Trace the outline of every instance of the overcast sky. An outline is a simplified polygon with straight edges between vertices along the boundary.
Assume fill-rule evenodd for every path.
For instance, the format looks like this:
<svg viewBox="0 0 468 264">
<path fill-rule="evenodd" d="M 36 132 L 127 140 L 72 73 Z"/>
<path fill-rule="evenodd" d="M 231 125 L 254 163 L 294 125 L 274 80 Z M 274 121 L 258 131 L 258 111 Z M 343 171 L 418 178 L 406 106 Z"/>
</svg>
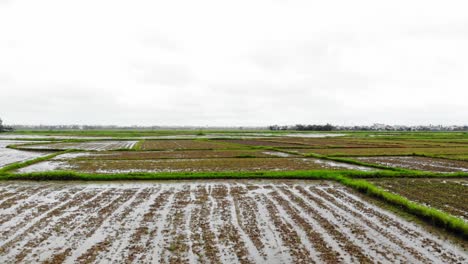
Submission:
<svg viewBox="0 0 468 264">
<path fill-rule="evenodd" d="M 392 124 L 468 124 L 468 2 L 444 0 L 340 1 L 325 1 L 189 0 L 185 1 L 53 0 L 0 0 L 0 116 L 8 124 L 90 124 L 145 125 L 257 125 L 305 123 L 370 124 L 376 122 Z"/>
</svg>

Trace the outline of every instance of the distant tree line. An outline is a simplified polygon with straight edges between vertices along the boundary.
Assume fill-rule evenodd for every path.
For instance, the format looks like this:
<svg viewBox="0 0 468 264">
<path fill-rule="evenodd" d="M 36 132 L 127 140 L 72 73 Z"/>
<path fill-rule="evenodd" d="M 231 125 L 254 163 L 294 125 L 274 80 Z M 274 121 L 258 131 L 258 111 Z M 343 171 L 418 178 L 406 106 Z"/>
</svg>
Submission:
<svg viewBox="0 0 468 264">
<path fill-rule="evenodd" d="M 455 125 L 451 126 L 433 125 L 420 125 L 416 126 L 396 125 L 376 124 L 368 126 L 340 126 L 328 124 L 322 125 L 308 125 L 298 124 L 296 125 L 272 125 L 268 127 L 269 130 L 276 131 L 288 130 L 297 131 L 468 131 L 468 125 Z"/>
<path fill-rule="evenodd" d="M 3 123 L 3 121 L 0 117 L 0 132 L 8 132 L 13 131 L 13 128 L 8 126 L 4 126 Z"/>
<path fill-rule="evenodd" d="M 322 125 L 310 125 L 296 124 L 298 125 L 290 126 L 279 126 L 277 125 L 269 126 L 269 129 L 274 131 L 277 130 L 288 130 L 307 131 L 331 131 L 335 130 L 335 127 L 334 126 L 330 124 Z"/>
</svg>

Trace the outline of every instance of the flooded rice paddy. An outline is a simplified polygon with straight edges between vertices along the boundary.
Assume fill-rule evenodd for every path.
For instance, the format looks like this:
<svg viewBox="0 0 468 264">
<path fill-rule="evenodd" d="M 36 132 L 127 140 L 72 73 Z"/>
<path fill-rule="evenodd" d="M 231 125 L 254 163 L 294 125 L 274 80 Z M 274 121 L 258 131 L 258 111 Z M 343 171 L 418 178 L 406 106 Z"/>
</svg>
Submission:
<svg viewBox="0 0 468 264">
<path fill-rule="evenodd" d="M 426 231 L 420 227 L 376 206 L 348 189 L 329 182 L 297 181 L 191 181 L 193 182 L 141 183 L 56 183 L 6 182 L 0 183 L 0 263 L 9 263 L 174 263 L 356 263 L 369 262 L 392 263 L 398 262 L 413 263 L 467 263 L 467 252 L 460 247 Z"/>
<path fill-rule="evenodd" d="M 361 157 L 356 159 L 366 162 L 371 163 L 392 167 L 397 167 L 409 169 L 426 171 L 441 172 L 468 172 L 468 162 L 464 161 L 453 160 L 434 158 L 421 157 L 407 156 L 388 156 L 386 157 Z"/>
<path fill-rule="evenodd" d="M 468 178 L 458 178 L 454 179 L 448 178 L 408 178 L 388 179 L 370 179 L 369 181 L 387 190 L 403 196 L 409 199 L 444 211 L 456 216 L 463 218 L 464 220 L 468 220 Z"/>
<path fill-rule="evenodd" d="M 201 158 L 179 159 L 145 159 L 141 160 L 135 159 L 93 159 L 85 156 L 85 159 L 78 158 L 74 159 L 63 158 L 59 156 L 54 159 L 38 163 L 21 169 L 17 172 L 23 173 L 48 171 L 57 170 L 71 170 L 80 172 L 99 173 L 116 173 L 139 172 L 193 172 L 250 171 L 279 171 L 312 170 L 324 169 L 339 170 L 350 169 L 364 171 L 371 171 L 376 169 L 367 167 L 312 158 L 292 158 L 288 157 L 282 158 L 278 157 L 260 158 Z"/>
<path fill-rule="evenodd" d="M 46 150 L 59 150 L 76 149 L 80 150 L 101 151 L 110 150 L 127 149 L 131 149 L 138 141 L 95 141 L 93 142 L 66 143 L 58 143 L 38 144 L 25 146 L 29 149 Z"/>
<path fill-rule="evenodd" d="M 31 151 L 24 151 L 7 148 L 8 144 L 9 145 L 21 144 L 25 142 L 18 141 L 2 140 L 0 140 L 0 168 L 6 165 L 13 163 L 35 158 L 46 155 L 47 154 L 39 152 Z"/>
</svg>

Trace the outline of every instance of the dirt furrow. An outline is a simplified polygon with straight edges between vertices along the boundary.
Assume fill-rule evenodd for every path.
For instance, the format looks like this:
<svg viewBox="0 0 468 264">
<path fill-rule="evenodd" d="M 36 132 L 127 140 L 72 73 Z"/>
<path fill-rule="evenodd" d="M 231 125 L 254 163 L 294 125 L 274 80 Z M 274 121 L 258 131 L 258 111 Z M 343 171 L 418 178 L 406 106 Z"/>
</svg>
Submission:
<svg viewBox="0 0 468 264">
<path fill-rule="evenodd" d="M 177 191 L 172 206 L 169 211 L 166 224 L 163 230 L 163 244 L 158 245 L 164 249 L 160 257 L 160 263 L 189 263 L 188 254 L 188 238 L 186 230 L 184 230 L 186 220 L 185 209 L 190 202 L 190 187 L 186 184 L 182 189 Z"/>
<path fill-rule="evenodd" d="M 82 227 L 86 225 L 87 221 L 92 219 L 96 213 L 96 203 L 103 207 L 112 202 L 114 196 L 110 191 L 101 191 L 99 195 L 92 198 L 90 202 L 86 203 L 82 202 L 79 206 L 70 208 L 63 213 L 56 216 L 59 219 L 52 225 L 50 225 L 48 232 L 37 239 L 29 242 L 30 246 L 23 253 L 24 260 L 32 260 L 35 262 L 50 262 L 54 263 L 58 261 L 62 262 L 68 254 L 72 252 L 72 246 L 69 245 L 79 239 L 83 239 L 83 235 L 86 231 Z M 96 193 L 96 190 L 91 190 L 91 192 Z"/>
<path fill-rule="evenodd" d="M 3 201 L 0 204 L 0 214 L 4 214 L 6 210 L 18 205 L 22 204 L 32 196 L 38 192 L 47 188 L 47 186 L 38 186 L 40 187 L 24 189 L 25 190 L 8 197 Z"/>
<path fill-rule="evenodd" d="M 244 243 L 248 253 L 248 256 L 256 263 L 262 262 L 266 260 L 260 255 L 259 249 L 255 245 L 252 239 L 248 236 L 246 232 L 242 227 L 240 223 L 241 216 L 239 207 L 233 197 L 233 189 L 231 184 L 227 184 L 226 187 L 228 190 L 227 197 L 226 197 L 229 203 L 230 212 L 231 216 L 231 222 L 239 235 L 241 240 Z M 234 193 L 236 190 L 234 188 Z"/>
<path fill-rule="evenodd" d="M 83 201 L 95 199 L 100 196 L 100 193 L 96 193 L 91 191 L 81 190 L 70 199 L 56 206 L 51 208 L 32 222 L 25 226 L 3 244 L 0 248 L 0 253 L 3 248 L 9 248 L 11 252 L 8 254 L 14 257 L 16 261 L 21 261 L 34 249 L 43 241 L 47 240 L 51 235 L 51 231 L 57 231 L 64 227 L 56 224 L 62 220 L 62 219 L 70 215 L 69 211 L 75 210 L 79 208 L 83 205 Z"/>
<path fill-rule="evenodd" d="M 354 260 L 360 262 L 371 262 L 371 260 L 384 262 L 394 260 L 401 258 L 401 254 L 396 254 L 389 249 L 396 246 L 392 244 L 385 244 L 385 246 L 379 246 L 384 241 L 379 241 L 373 237 L 380 238 L 379 234 L 370 232 L 368 227 L 360 225 L 359 221 L 354 220 L 356 216 L 339 213 L 331 206 L 323 202 L 318 195 L 315 195 L 315 190 L 309 192 L 299 187 L 297 191 L 292 188 L 289 190 L 302 200 L 302 202 L 310 215 L 317 219 L 323 226 L 327 230 L 323 233 L 332 235 L 334 240 L 338 242 L 348 253 L 352 255 Z"/>
<path fill-rule="evenodd" d="M 54 206 L 70 198 L 71 195 L 69 190 L 64 191 L 64 188 L 47 188 L 39 191 L 20 203 L 7 209 L 0 213 L 0 228 L 2 235 L 9 236 L 40 215 L 49 208 Z"/>
<path fill-rule="evenodd" d="M 250 263 L 255 263 L 250 257 L 244 241 L 242 239 L 238 231 L 233 224 L 233 217 L 230 206 L 233 206 L 228 199 L 229 191 L 225 185 L 215 184 L 217 185 L 212 185 L 211 194 L 218 204 L 214 212 L 220 221 L 217 232 L 218 234 L 219 243 L 224 247 L 224 251 L 220 252 L 223 254 L 229 253 L 230 257 L 226 260 L 229 262 Z"/>
<path fill-rule="evenodd" d="M 156 236 L 156 232 L 159 231 L 156 221 L 162 216 L 158 213 L 164 210 L 164 206 L 168 205 L 167 201 L 172 201 L 173 198 L 170 190 L 161 190 L 156 197 L 150 199 L 151 202 L 147 209 L 145 210 L 141 220 L 137 224 L 135 231 L 131 235 L 128 244 L 122 251 L 122 255 L 125 255 L 125 262 L 128 263 L 143 262 L 142 260 L 146 258 L 149 247 L 152 246 L 152 239 Z"/>
<path fill-rule="evenodd" d="M 146 200 L 151 194 L 152 190 L 148 188 L 137 190 L 139 189 L 134 189 L 134 195 L 115 211 L 112 215 L 108 217 L 96 231 L 79 247 L 73 250 L 73 252 L 70 257 L 65 260 L 68 262 L 90 263 L 100 259 L 101 260 L 111 261 L 113 256 L 115 256 L 121 251 L 111 251 L 121 244 L 127 241 L 125 238 L 130 232 L 127 226 L 134 224 L 134 219 L 138 217 L 138 209 Z"/>
<path fill-rule="evenodd" d="M 95 212 L 90 214 L 78 224 L 74 224 L 75 228 L 70 232 L 71 236 L 65 240 L 60 249 L 47 259 L 44 263 L 59 263 L 68 258 L 68 256 L 72 254 L 75 249 L 79 249 L 82 245 L 88 242 L 88 240 L 114 212 L 118 211 L 120 207 L 134 195 L 134 191 L 131 189 L 110 189 L 110 192 L 102 196 L 89 208 Z M 87 208 L 83 208 L 79 212 L 87 211 Z"/>
<path fill-rule="evenodd" d="M 291 251 L 287 248 L 287 243 L 281 239 L 282 234 L 279 232 L 277 232 L 277 228 L 272 218 L 276 216 L 271 216 L 267 208 L 262 194 L 265 193 L 265 189 L 261 186 L 255 186 L 255 190 L 253 186 L 247 186 L 247 189 L 249 189 L 249 195 L 254 201 L 256 210 L 254 214 L 258 216 L 258 225 L 260 230 L 263 235 L 262 242 L 265 246 L 266 260 L 267 263 L 292 263 L 293 259 L 291 255 Z"/>
<path fill-rule="evenodd" d="M 375 254 L 383 256 L 388 260 L 400 259 L 400 261 L 408 260 L 412 262 L 417 262 L 422 259 L 422 255 L 414 248 L 408 245 L 403 245 L 401 240 L 396 237 L 389 235 L 387 231 L 383 228 L 381 223 L 372 219 L 367 218 L 357 210 L 349 210 L 345 201 L 337 200 L 326 200 L 330 197 L 328 194 L 320 189 L 314 188 L 310 188 L 309 190 L 301 189 L 299 190 L 301 194 L 319 203 L 321 208 L 328 208 L 328 210 L 339 222 L 343 226 L 349 226 L 351 233 L 357 236 L 356 241 L 360 241 L 362 246 L 368 248 L 368 252 L 376 258 Z M 404 255 L 400 252 L 405 252 L 408 253 Z"/>
<path fill-rule="evenodd" d="M 189 225 L 191 230 L 190 240 L 192 241 L 192 251 L 201 263 L 220 263 L 220 253 L 216 245 L 217 241 L 216 235 L 210 225 L 210 213 L 213 205 L 209 199 L 208 190 L 202 185 L 198 185 L 194 190 L 194 197 L 192 213 Z"/>
<path fill-rule="evenodd" d="M 172 187 L 170 191 L 172 194 L 170 198 L 162 209 L 157 213 L 155 221 L 152 231 L 149 238 L 150 244 L 150 248 L 148 256 L 150 258 L 145 260 L 146 262 L 155 263 L 159 262 L 160 257 L 165 249 L 161 246 L 164 242 L 163 238 L 163 234 L 166 224 L 168 220 L 170 210 L 173 206 L 175 199 L 175 195 L 180 187 L 177 188 Z"/>
<path fill-rule="evenodd" d="M 447 262 L 457 262 L 461 260 L 466 260 L 466 258 L 459 258 L 464 254 L 459 254 L 460 250 L 455 247 L 450 246 L 440 240 L 434 236 L 424 231 L 420 227 L 399 218 L 392 214 L 381 209 L 376 206 L 366 202 L 352 193 L 344 191 L 344 189 L 337 189 L 335 190 L 329 190 L 329 193 L 341 195 L 341 199 L 351 206 L 352 206 L 354 210 L 359 210 L 373 219 L 381 223 L 382 230 L 386 232 L 386 237 L 395 237 L 405 243 L 405 247 L 409 247 L 412 246 L 430 262 L 436 262 L 440 261 Z"/>
<path fill-rule="evenodd" d="M 247 235 L 250 242 L 255 248 L 257 252 L 261 257 L 262 261 L 266 261 L 267 255 L 265 251 L 265 244 L 263 243 L 264 235 L 261 230 L 259 224 L 257 217 L 257 208 L 255 200 L 251 197 L 248 196 L 249 191 L 245 185 L 238 185 L 231 187 L 230 192 L 234 206 L 235 210 L 236 217 L 235 218 L 238 223 L 239 228 Z"/>
<path fill-rule="evenodd" d="M 273 222 L 275 227 L 275 231 L 279 233 L 279 235 L 284 243 L 285 248 L 288 250 L 292 258 L 292 263 L 315 263 L 311 254 L 310 250 L 314 250 L 312 246 L 306 247 L 303 242 L 310 243 L 307 239 L 307 235 L 304 230 L 298 229 L 296 223 L 288 217 L 289 213 L 284 210 L 282 210 L 281 206 L 276 206 L 274 202 L 267 195 L 263 194 L 262 195 L 261 203 L 265 204 L 267 210 Z"/>
<path fill-rule="evenodd" d="M 319 260 L 326 263 L 334 263 L 343 262 L 347 254 L 331 239 L 325 239 L 324 234 L 327 234 L 317 222 L 311 222 L 308 215 L 303 214 L 302 210 L 296 207 L 294 203 L 285 195 L 280 192 L 277 188 L 273 186 L 274 191 L 270 195 L 275 202 L 283 209 L 288 216 L 298 227 L 295 228 L 303 230 L 307 240 L 311 244 L 306 246 L 311 252 L 312 259 L 315 261 Z"/>
<path fill-rule="evenodd" d="M 320 252 L 327 252 L 327 248 L 322 245 L 324 244 L 331 247 L 340 260 L 347 263 L 352 262 L 369 263 L 371 260 L 368 255 L 364 253 L 362 248 L 353 243 L 354 237 L 350 237 L 346 235 L 346 231 L 350 231 L 343 228 L 340 223 L 333 221 L 335 219 L 330 219 L 331 213 L 322 209 L 321 204 L 312 203 L 295 191 L 293 186 L 282 186 L 277 188 L 279 192 L 299 213 L 304 220 L 308 222 L 317 233 L 321 235 L 323 242 L 319 240 L 317 246 Z"/>
</svg>

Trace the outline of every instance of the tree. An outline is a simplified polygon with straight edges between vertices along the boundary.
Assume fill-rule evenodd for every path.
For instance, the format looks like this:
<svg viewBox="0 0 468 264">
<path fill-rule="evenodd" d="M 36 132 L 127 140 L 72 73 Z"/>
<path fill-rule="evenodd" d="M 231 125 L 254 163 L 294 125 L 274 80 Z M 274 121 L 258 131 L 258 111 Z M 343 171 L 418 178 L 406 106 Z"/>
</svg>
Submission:
<svg viewBox="0 0 468 264">
<path fill-rule="evenodd" d="M 14 129 L 10 127 L 3 126 L 3 121 L 0 117 L 0 132 L 4 132 L 11 131 Z"/>
</svg>

